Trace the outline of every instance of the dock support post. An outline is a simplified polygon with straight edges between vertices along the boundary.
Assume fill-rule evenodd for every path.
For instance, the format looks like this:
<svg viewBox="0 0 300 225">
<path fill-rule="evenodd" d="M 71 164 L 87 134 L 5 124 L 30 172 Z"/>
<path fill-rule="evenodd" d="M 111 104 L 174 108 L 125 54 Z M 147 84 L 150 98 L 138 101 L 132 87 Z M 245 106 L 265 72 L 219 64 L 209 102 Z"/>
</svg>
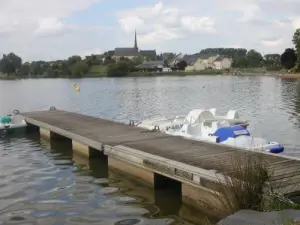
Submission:
<svg viewBox="0 0 300 225">
<path fill-rule="evenodd" d="M 224 205 L 220 199 L 221 196 L 217 196 L 219 195 L 214 191 L 210 189 L 203 187 L 197 187 L 187 184 L 183 183 L 182 186 L 182 200 L 186 205 L 190 206 L 195 209 L 200 210 L 204 212 L 208 215 L 215 217 L 216 215 L 220 215 L 225 212 L 224 211 Z"/>
<path fill-rule="evenodd" d="M 47 129 L 40 127 L 39 129 L 40 137 L 51 141 L 56 140 L 70 140 L 70 139 L 61 135 L 55 133 Z"/>
<path fill-rule="evenodd" d="M 31 124 L 27 123 L 26 130 L 26 132 L 31 133 L 39 133 L 39 127 Z"/>
<path fill-rule="evenodd" d="M 113 157 L 109 156 L 108 159 L 108 166 L 118 171 L 123 174 L 130 175 L 138 179 L 139 182 L 144 184 L 148 186 L 154 187 L 154 173 L 145 169 L 141 168 L 126 162 L 122 160 L 117 159 Z"/>
<path fill-rule="evenodd" d="M 67 149 L 71 149 L 72 145 L 71 139 L 68 138 L 61 135 L 55 133 L 47 129 L 41 127 L 39 128 L 40 138 L 44 140 L 49 141 L 49 142 L 51 149 L 56 148 L 60 148 L 63 146 Z"/>
<path fill-rule="evenodd" d="M 51 131 L 43 128 L 41 127 L 40 126 L 39 131 L 41 137 L 46 139 L 51 140 Z"/>
<path fill-rule="evenodd" d="M 179 189 L 181 194 L 181 182 L 176 180 L 162 175 L 157 173 L 154 173 L 154 188 L 157 189 L 165 189 L 171 187 L 174 189 Z"/>
<path fill-rule="evenodd" d="M 86 145 L 80 143 L 76 141 L 72 140 L 72 148 L 74 152 L 75 153 L 81 156 L 88 158 L 93 158 L 97 157 L 102 158 L 102 157 L 106 157 L 108 156 L 104 155 L 103 151 L 95 149 Z"/>
<path fill-rule="evenodd" d="M 91 176 L 93 176 L 95 178 L 108 178 L 108 173 L 107 156 L 103 155 L 103 157 L 97 158 L 93 158 L 89 159 L 85 157 L 82 157 L 74 152 L 73 153 L 72 158 L 76 165 L 77 164 L 83 166 L 84 169 L 88 169 L 91 170 Z"/>
</svg>

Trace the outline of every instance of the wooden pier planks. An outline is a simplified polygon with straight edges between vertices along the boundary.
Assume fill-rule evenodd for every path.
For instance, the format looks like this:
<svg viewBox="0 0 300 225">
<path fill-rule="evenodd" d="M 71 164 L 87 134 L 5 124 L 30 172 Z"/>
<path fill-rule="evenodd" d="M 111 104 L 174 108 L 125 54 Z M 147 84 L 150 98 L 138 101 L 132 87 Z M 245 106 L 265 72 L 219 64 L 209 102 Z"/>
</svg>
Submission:
<svg viewBox="0 0 300 225">
<path fill-rule="evenodd" d="M 274 174 L 272 180 L 278 183 L 285 177 L 292 179 L 294 176 L 293 183 L 300 183 L 300 161 L 286 158 L 270 154 L 263 154 L 256 152 L 248 151 L 220 145 L 203 142 L 188 140 L 181 137 L 172 136 L 161 133 L 148 131 L 144 129 L 135 127 L 120 123 L 90 116 L 65 111 L 57 110 L 46 111 L 22 113 L 26 118 L 28 122 L 38 126 L 36 123 L 41 123 L 67 131 L 81 136 L 88 140 L 111 146 L 121 145 L 180 162 L 197 167 L 210 170 L 215 170 L 224 174 L 229 173 L 232 169 L 233 160 L 247 155 L 251 155 L 261 158 L 268 163 L 269 168 Z"/>
</svg>

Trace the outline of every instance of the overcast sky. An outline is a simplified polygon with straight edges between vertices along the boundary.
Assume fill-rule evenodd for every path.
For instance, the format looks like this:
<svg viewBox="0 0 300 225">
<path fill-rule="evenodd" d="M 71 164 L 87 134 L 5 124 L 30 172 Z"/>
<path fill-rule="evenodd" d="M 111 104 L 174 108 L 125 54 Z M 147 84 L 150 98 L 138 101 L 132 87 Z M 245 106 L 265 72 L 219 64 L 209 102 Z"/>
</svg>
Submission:
<svg viewBox="0 0 300 225">
<path fill-rule="evenodd" d="M 75 54 L 82 56 L 93 53 L 99 53 L 119 47 L 133 47 L 134 30 L 137 29 L 138 39 L 138 45 L 140 49 L 154 49 L 158 52 L 172 52 L 195 53 L 204 48 L 223 47 L 235 47 L 252 48 L 264 54 L 269 53 L 282 53 L 286 47 L 292 47 L 291 41 L 294 30 L 300 26 L 300 0 L 180 0 L 163 0 L 159 1 L 149 0 L 0 0 L 1 4 L 0 11 L 0 53 L 14 52 L 19 55 L 25 60 L 47 60 L 62 59 Z"/>
</svg>

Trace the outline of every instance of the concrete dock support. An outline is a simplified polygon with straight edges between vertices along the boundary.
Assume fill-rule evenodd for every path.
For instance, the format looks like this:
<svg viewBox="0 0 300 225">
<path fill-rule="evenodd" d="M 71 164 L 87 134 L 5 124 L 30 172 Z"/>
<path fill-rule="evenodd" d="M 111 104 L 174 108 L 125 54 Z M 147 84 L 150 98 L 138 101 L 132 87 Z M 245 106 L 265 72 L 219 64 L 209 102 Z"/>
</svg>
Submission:
<svg viewBox="0 0 300 225">
<path fill-rule="evenodd" d="M 72 148 L 74 152 L 75 153 L 81 156 L 88 158 L 93 158 L 97 157 L 101 158 L 106 157 L 107 159 L 107 156 L 103 154 L 103 151 L 99 150 L 93 148 L 83 144 L 76 141 L 72 140 Z"/>
<path fill-rule="evenodd" d="M 89 159 L 85 157 L 83 157 L 73 152 L 72 159 L 73 160 L 75 164 L 80 165 L 82 169 L 86 169 L 91 170 L 91 175 L 95 178 L 108 178 L 108 172 L 107 157 L 104 156 L 100 158 L 93 158 Z"/>
<path fill-rule="evenodd" d="M 40 126 L 39 131 L 41 138 L 48 139 L 46 140 L 51 140 L 51 131 L 43 128 L 41 127 Z"/>
<path fill-rule="evenodd" d="M 99 150 L 93 148 L 76 141 L 70 139 L 55 133 L 47 129 L 40 127 L 39 129 L 40 137 L 44 139 L 51 141 L 49 142 L 58 141 L 67 141 L 69 140 L 71 142 L 73 151 L 77 154 L 83 157 L 90 158 L 95 158 L 93 157 L 102 158 L 106 158 L 108 157 L 103 154 L 103 151 Z"/>
<path fill-rule="evenodd" d="M 62 141 L 71 140 L 68 138 L 53 132 L 47 129 L 40 127 L 39 129 L 40 137 L 51 141 L 64 140 Z"/>
<path fill-rule="evenodd" d="M 184 183 L 182 183 L 182 202 L 189 206 L 190 206 L 196 209 L 199 209 L 206 214 L 215 217 L 217 214 L 224 213 L 224 205 L 222 205 L 220 199 L 216 193 L 204 187 L 189 185 Z"/>
<path fill-rule="evenodd" d="M 116 169 L 122 173 L 125 173 L 130 175 L 138 179 L 138 181 L 152 187 L 154 187 L 154 173 L 150 171 L 146 170 L 128 163 L 109 156 L 108 159 L 108 166 L 113 168 Z"/>
</svg>

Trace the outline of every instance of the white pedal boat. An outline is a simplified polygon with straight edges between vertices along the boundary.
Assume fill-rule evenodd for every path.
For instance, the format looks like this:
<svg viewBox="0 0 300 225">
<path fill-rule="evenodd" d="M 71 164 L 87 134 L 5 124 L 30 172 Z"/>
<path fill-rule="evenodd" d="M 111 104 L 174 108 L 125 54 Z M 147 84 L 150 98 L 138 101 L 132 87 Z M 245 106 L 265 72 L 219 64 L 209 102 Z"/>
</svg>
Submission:
<svg viewBox="0 0 300 225">
<path fill-rule="evenodd" d="M 0 132 L 6 131 L 13 130 L 21 128 L 25 128 L 27 125 L 27 124 L 24 117 L 21 115 L 20 114 L 18 110 L 14 110 L 12 114 L 9 114 L 5 116 L 0 116 Z"/>
<path fill-rule="evenodd" d="M 159 116 L 146 119 L 139 121 L 135 121 L 130 121 L 130 124 L 134 124 L 135 126 L 151 130 L 158 130 L 162 132 L 166 132 L 169 130 L 178 130 L 182 128 L 184 124 L 197 124 L 212 118 L 211 117 L 213 114 L 213 120 L 224 120 L 228 121 L 231 125 L 243 124 L 248 125 L 246 121 L 240 120 L 237 111 L 233 110 L 228 111 L 226 115 L 216 115 L 216 108 L 212 108 L 207 110 L 203 109 L 195 109 L 190 111 L 187 116 L 178 116 L 167 118 L 163 116 Z"/>
<path fill-rule="evenodd" d="M 239 119 L 237 111 L 231 110 L 225 115 L 216 115 L 216 109 L 214 108 L 208 110 L 202 109 L 195 109 L 189 112 L 189 114 L 185 117 L 180 117 L 168 118 L 160 117 L 144 120 L 136 124 L 135 126 L 151 130 L 155 130 L 176 136 L 181 136 L 190 139 L 202 141 L 206 141 L 242 148 L 249 150 L 256 150 L 265 151 L 273 153 L 280 153 L 284 151 L 284 147 L 280 144 L 276 142 L 269 142 L 268 140 L 261 138 L 253 137 L 247 129 L 248 123 Z"/>
</svg>

